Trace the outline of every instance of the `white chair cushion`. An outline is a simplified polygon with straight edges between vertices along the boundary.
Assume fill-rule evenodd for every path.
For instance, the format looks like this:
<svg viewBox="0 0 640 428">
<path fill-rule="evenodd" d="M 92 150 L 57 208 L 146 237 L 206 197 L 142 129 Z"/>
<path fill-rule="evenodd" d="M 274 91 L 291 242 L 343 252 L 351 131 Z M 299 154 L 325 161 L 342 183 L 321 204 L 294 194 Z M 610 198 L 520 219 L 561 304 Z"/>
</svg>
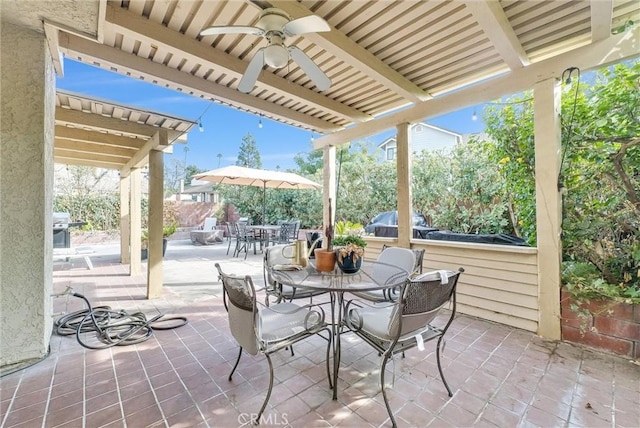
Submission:
<svg viewBox="0 0 640 428">
<path fill-rule="evenodd" d="M 395 305 L 387 305 L 383 306 L 373 307 L 353 308 L 348 315 L 354 327 L 357 327 L 359 322 L 358 315 L 362 318 L 362 330 L 382 339 L 387 340 L 391 340 L 389 329 L 394 311 Z"/>
<path fill-rule="evenodd" d="M 432 271 L 421 274 L 412 278 L 412 281 L 419 282 L 424 282 L 429 281 L 440 280 L 441 284 L 447 284 L 449 277 L 455 274 L 455 272 L 443 270 L 439 270 L 437 271 Z"/>
<path fill-rule="evenodd" d="M 259 334 L 262 340 L 266 342 L 274 342 L 303 332 L 319 325 L 322 321 L 318 312 L 306 310 L 295 304 L 288 302 L 284 302 L 259 310 Z"/>
</svg>

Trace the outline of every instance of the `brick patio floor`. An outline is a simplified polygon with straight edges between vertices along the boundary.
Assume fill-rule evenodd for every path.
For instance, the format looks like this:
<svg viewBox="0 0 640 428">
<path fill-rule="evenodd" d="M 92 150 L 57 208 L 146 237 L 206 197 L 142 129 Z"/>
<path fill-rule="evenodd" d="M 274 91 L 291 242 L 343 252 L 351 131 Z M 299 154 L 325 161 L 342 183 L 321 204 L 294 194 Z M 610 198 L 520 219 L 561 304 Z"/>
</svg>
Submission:
<svg viewBox="0 0 640 428">
<path fill-rule="evenodd" d="M 257 285 L 263 283 L 261 270 L 262 256 L 250 254 L 246 261 L 226 256 L 227 244 L 196 247 L 185 241 L 170 241 L 164 265 L 164 297 L 150 301 L 145 299 L 145 277 L 128 277 L 128 266 L 118 265 L 117 246 L 96 246 L 91 258 L 95 269 L 87 270 L 82 259 L 54 266 L 54 291 L 62 291 L 69 285 L 96 305 L 147 313 L 148 318 L 158 313 L 187 316 L 189 323 L 177 329 L 157 331 L 147 342 L 102 350 L 85 349 L 71 336 L 52 336 L 50 354 L 44 361 L 0 378 L 0 427 L 234 427 L 246 425 L 251 415 L 259 410 L 268 385 L 268 366 L 264 357 L 243 356 L 232 382 L 227 379 L 238 352 L 230 332 L 213 263 L 218 260 L 226 272 L 252 275 Z M 455 395 L 449 398 L 438 374 L 433 342 L 429 342 L 424 351 L 413 349 L 387 367 L 395 372 L 395 381 L 388 394 L 399 427 L 640 427 L 640 367 L 627 360 L 566 343 L 543 340 L 528 332 L 460 314 L 447 333 L 443 363 L 445 375 Z M 391 426 L 378 385 L 379 356 L 349 333 L 343 337 L 337 402 L 332 400 L 324 368 L 325 341 L 314 337 L 295 346 L 295 357 L 284 351 L 274 355 L 275 387 L 261 425 L 300 427 L 370 427 Z M 84 307 L 81 300 L 71 297 L 54 297 L 54 312 L 70 312 Z"/>
</svg>

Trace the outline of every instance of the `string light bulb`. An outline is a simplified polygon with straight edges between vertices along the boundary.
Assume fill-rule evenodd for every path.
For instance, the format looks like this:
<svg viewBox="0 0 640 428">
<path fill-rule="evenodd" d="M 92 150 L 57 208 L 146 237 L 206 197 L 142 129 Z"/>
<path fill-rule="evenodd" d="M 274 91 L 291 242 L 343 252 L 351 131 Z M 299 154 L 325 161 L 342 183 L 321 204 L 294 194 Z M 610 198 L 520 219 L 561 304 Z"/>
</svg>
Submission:
<svg viewBox="0 0 640 428">
<path fill-rule="evenodd" d="M 260 130 L 263 126 L 261 119 L 260 119 L 258 123 L 258 128 L 260 128 Z"/>
<path fill-rule="evenodd" d="M 201 121 L 201 119 L 198 124 L 199 130 L 200 132 L 204 132 L 204 127 Z"/>
<path fill-rule="evenodd" d="M 474 111 L 472 115 L 472 119 L 473 121 L 477 121 L 477 115 L 475 109 L 474 110 Z"/>
<path fill-rule="evenodd" d="M 313 143 L 315 139 L 314 136 L 314 135 L 312 132 L 310 139 L 311 142 Z"/>
</svg>

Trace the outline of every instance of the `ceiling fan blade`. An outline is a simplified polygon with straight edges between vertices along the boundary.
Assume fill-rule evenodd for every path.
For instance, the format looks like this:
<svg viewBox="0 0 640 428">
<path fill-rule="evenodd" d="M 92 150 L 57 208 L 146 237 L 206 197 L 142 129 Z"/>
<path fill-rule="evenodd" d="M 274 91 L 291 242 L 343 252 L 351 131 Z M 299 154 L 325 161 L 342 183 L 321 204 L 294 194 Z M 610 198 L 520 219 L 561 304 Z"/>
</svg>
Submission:
<svg viewBox="0 0 640 428">
<path fill-rule="evenodd" d="M 321 17 L 314 15 L 311 15 L 293 20 L 284 25 L 283 32 L 288 36 L 292 36 L 306 33 L 317 32 L 324 32 L 331 31 L 329 24 Z"/>
<path fill-rule="evenodd" d="M 224 34 L 250 34 L 258 36 L 262 36 L 265 32 L 261 29 L 256 27 L 248 26 L 211 26 L 201 31 L 200 34 L 202 36 L 206 36 Z"/>
<path fill-rule="evenodd" d="M 325 91 L 330 87 L 331 83 L 330 79 L 326 75 L 311 59 L 309 56 L 296 46 L 290 46 L 289 49 L 292 59 L 295 61 L 314 83 L 317 88 L 321 91 Z"/>
<path fill-rule="evenodd" d="M 253 89 L 260 73 L 262 71 L 264 64 L 264 48 L 260 48 L 251 60 L 246 70 L 239 83 L 238 88 L 239 91 L 245 93 L 250 93 Z"/>
</svg>

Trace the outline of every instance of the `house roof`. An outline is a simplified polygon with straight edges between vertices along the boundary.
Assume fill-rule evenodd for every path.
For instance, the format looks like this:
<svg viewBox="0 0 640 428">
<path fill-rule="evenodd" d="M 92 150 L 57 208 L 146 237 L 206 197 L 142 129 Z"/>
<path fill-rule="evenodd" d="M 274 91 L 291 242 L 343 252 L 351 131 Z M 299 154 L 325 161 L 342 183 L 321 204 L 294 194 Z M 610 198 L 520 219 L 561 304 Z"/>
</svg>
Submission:
<svg viewBox="0 0 640 428">
<path fill-rule="evenodd" d="M 325 135 L 313 141 L 316 148 L 377 134 L 404 122 L 412 123 L 533 87 L 539 81 L 560 77 L 567 67 L 591 69 L 639 55 L 640 28 L 626 24 L 640 21 L 640 3 L 636 0 L 563 0 L 549 1 L 503 0 L 482 1 L 474 0 L 432 1 L 393 0 L 380 1 L 260 0 L 230 1 L 154 0 L 74 1 L 40 3 L 37 13 L 22 2 L 2 2 L 3 19 L 44 29 L 58 73 L 64 73 L 60 54 L 92 65 L 265 116 Z M 265 66 L 249 95 L 236 90 L 251 58 L 267 43 L 261 38 L 245 34 L 199 36 L 202 30 L 213 25 L 255 26 L 264 8 L 276 6 L 294 19 L 316 14 L 327 21 L 332 31 L 289 37 L 285 42 L 304 51 L 331 79 L 330 88 L 321 92 L 293 60 L 280 70 Z"/>
<path fill-rule="evenodd" d="M 125 173 L 132 167 L 140 167 L 147 163 L 147 156 L 150 150 L 155 149 L 171 150 L 171 143 L 177 142 L 186 143 L 186 133 L 195 126 L 196 121 L 127 105 L 57 89 L 56 96 L 54 158 L 57 163 L 80 165 L 117 169 Z M 169 144 L 165 146 L 158 136 L 161 130 L 165 132 Z"/>
<path fill-rule="evenodd" d="M 208 183 L 206 184 L 201 184 L 190 186 L 185 186 L 184 190 L 179 193 L 188 194 L 208 193 L 212 193 L 214 192 L 212 183 Z"/>
<path fill-rule="evenodd" d="M 437 131 L 451 135 L 462 139 L 462 134 L 451 131 L 444 128 L 433 125 L 423 122 L 416 123 L 411 124 L 410 128 L 414 129 L 418 125 L 427 127 Z M 396 141 L 395 135 L 385 139 L 381 143 L 377 145 L 378 148 L 390 143 Z"/>
</svg>

